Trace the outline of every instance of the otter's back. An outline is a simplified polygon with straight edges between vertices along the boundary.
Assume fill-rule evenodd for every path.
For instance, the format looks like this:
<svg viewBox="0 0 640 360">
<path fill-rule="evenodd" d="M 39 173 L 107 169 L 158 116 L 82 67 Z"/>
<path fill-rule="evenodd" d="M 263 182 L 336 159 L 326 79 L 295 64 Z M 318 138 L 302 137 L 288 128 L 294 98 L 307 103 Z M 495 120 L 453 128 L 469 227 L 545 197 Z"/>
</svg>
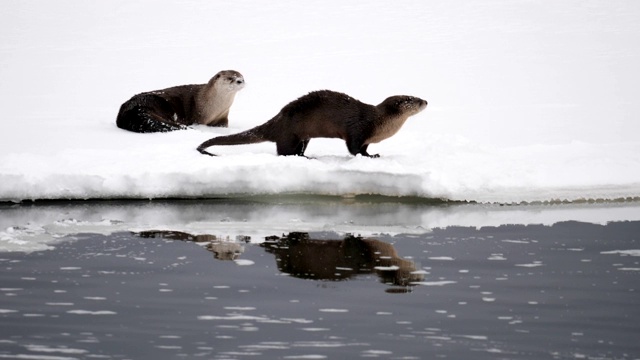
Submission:
<svg viewBox="0 0 640 360">
<path fill-rule="evenodd" d="M 363 103 L 345 94 L 326 90 L 322 90 L 310 93 L 286 105 L 280 112 L 281 119 L 285 121 L 292 131 L 302 138 L 324 137 L 337 138 L 347 138 L 350 126 L 365 127 L 362 122 L 370 122 L 376 111 L 374 106 Z"/>
</svg>

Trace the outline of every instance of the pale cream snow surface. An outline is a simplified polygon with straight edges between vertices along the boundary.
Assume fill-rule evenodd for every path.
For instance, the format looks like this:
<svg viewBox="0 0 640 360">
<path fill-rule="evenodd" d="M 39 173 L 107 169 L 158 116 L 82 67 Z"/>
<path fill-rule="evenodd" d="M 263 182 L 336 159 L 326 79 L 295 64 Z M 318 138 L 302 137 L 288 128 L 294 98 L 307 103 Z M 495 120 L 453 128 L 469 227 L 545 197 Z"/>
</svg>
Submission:
<svg viewBox="0 0 640 360">
<path fill-rule="evenodd" d="M 168 3 L 115 1 L 96 3 L 77 1 L 8 2 L 0 15 L 0 96 L 3 100 L 0 139 L 0 201 L 47 199 L 210 197 L 235 195 L 292 194 L 411 196 L 452 200 L 507 203 L 639 198 L 640 194 L 640 112 L 635 99 L 640 76 L 640 2 L 594 2 L 514 3 L 506 0 L 483 3 L 409 1 L 400 6 L 383 0 L 357 4 L 326 0 L 307 2 L 285 1 L 267 5 L 253 1 Z M 200 155 L 194 148 L 210 137 L 244 130 L 267 121 L 288 102 L 308 92 L 324 88 L 343 92 L 373 105 L 394 94 L 416 95 L 430 102 L 426 110 L 409 119 L 397 135 L 368 149 L 383 156 L 377 160 L 350 156 L 342 140 L 313 139 L 306 153 L 313 159 L 276 156 L 274 143 L 229 147 L 211 147 L 210 151 L 222 156 L 213 158 Z M 134 134 L 115 128 L 115 118 L 120 104 L 136 93 L 187 83 L 203 83 L 221 69 L 236 69 L 245 75 L 248 87 L 238 95 L 230 113 L 230 130 L 201 127 L 167 134 Z"/>
</svg>

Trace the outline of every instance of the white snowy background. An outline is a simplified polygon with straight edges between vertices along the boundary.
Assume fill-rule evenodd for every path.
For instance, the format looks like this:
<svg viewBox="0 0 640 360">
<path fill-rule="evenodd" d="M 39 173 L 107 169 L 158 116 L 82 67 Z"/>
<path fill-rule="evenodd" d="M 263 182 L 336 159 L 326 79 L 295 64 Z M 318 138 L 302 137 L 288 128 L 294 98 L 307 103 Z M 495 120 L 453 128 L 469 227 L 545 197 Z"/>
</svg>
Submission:
<svg viewBox="0 0 640 360">
<path fill-rule="evenodd" d="M 0 6 L 0 200 L 193 197 L 294 193 L 336 195 L 373 194 L 509 203 L 563 200 L 636 198 L 640 197 L 640 111 L 637 99 L 640 87 L 640 1 L 597 1 L 370 1 L 350 2 L 339 0 L 281 1 L 83 1 L 79 0 L 35 1 L 4 0 Z M 429 101 L 428 109 L 414 117 L 393 137 L 369 148 L 383 157 L 375 159 L 350 156 L 341 140 L 313 139 L 306 153 L 315 159 L 276 156 L 274 143 L 209 149 L 220 157 L 201 156 L 194 147 L 213 136 L 241 131 L 267 121 L 292 99 L 319 88 L 340 91 L 373 105 L 394 94 L 416 95 Z M 164 134 L 137 134 L 118 129 L 114 121 L 120 105 L 134 94 L 181 84 L 203 83 L 221 69 L 239 70 L 248 84 L 237 96 L 231 112 L 229 129 L 199 128 Z"/>
</svg>

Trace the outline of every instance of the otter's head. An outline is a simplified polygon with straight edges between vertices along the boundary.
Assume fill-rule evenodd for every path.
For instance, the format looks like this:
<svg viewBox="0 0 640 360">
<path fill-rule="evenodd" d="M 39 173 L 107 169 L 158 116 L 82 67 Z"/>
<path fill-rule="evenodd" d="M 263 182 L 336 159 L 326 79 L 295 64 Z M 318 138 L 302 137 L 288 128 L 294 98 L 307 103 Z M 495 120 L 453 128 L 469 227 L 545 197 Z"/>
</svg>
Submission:
<svg viewBox="0 0 640 360">
<path fill-rule="evenodd" d="M 416 114 L 420 112 L 425 109 L 427 105 L 427 101 L 424 100 L 417 97 L 401 95 L 393 96 L 386 98 L 382 103 L 378 105 L 378 108 L 384 111 L 389 114 L 402 114 L 408 117 Z"/>
<path fill-rule="evenodd" d="M 225 70 L 217 73 L 210 81 L 212 84 L 213 82 L 216 89 L 234 93 L 240 91 L 245 85 L 245 81 L 243 76 L 239 72 L 232 70 Z"/>
</svg>

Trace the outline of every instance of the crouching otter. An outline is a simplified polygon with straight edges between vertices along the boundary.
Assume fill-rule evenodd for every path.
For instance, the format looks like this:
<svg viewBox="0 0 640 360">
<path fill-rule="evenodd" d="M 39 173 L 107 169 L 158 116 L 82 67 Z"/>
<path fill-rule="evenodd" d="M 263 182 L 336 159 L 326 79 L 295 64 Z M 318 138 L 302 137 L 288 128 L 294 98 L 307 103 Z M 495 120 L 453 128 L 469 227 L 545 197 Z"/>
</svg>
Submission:
<svg viewBox="0 0 640 360">
<path fill-rule="evenodd" d="M 411 115 L 415 115 L 427 107 L 427 101 L 411 96 L 392 96 L 375 106 L 361 102 L 345 94 L 327 90 L 323 90 L 310 93 L 286 105 L 275 117 L 263 124 L 246 131 L 232 135 L 215 137 L 204 142 L 196 149 L 203 154 L 213 155 L 204 149 L 214 145 L 235 145 L 256 143 L 268 141 L 276 143 L 278 155 L 296 155 L 303 156 L 306 148 L 311 138 L 339 138 L 345 140 L 349 152 L 353 155 L 359 154 L 369 157 L 379 157 L 366 152 L 370 143 L 377 143 L 394 135 Z"/>
<path fill-rule="evenodd" d="M 140 133 L 163 132 L 184 129 L 189 125 L 196 124 L 202 124 L 212 126 L 227 127 L 229 111 L 236 93 L 244 87 L 245 83 L 243 76 L 238 71 L 226 70 L 221 71 L 211 78 L 207 84 L 182 85 L 135 95 L 121 106 L 116 121 L 118 127 L 127 130 Z"/>
</svg>

